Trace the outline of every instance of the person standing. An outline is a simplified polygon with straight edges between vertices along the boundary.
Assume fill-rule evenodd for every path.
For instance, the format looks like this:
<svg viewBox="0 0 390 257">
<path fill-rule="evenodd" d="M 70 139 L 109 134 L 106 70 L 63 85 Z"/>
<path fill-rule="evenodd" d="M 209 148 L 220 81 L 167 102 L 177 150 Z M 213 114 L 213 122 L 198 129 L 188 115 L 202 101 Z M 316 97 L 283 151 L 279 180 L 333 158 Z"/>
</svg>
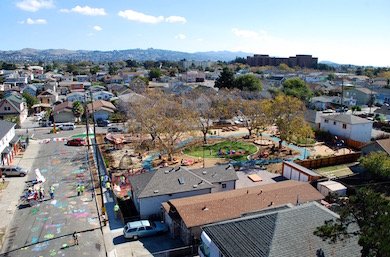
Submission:
<svg viewBox="0 0 390 257">
<path fill-rule="evenodd" d="M 44 190 L 43 186 L 40 186 L 39 190 L 38 188 L 39 195 L 39 199 L 42 201 L 44 197 Z"/>
<path fill-rule="evenodd" d="M 80 184 L 77 184 L 76 191 L 77 191 L 77 195 L 80 196 L 81 189 Z"/>
<path fill-rule="evenodd" d="M 84 194 L 85 187 L 84 184 L 81 184 L 81 194 Z"/>
<path fill-rule="evenodd" d="M 109 181 L 107 181 L 106 184 L 106 190 L 109 191 L 110 191 L 110 189 L 111 185 Z"/>
<path fill-rule="evenodd" d="M 115 218 L 116 219 L 117 219 L 119 210 L 119 208 L 118 204 L 115 204 L 114 208 Z"/>
<path fill-rule="evenodd" d="M 54 199 L 54 187 L 52 186 L 50 186 L 49 191 L 51 199 Z"/>
<path fill-rule="evenodd" d="M 74 231 L 73 236 L 74 241 L 74 245 L 79 245 L 78 236 L 76 231 Z"/>
</svg>

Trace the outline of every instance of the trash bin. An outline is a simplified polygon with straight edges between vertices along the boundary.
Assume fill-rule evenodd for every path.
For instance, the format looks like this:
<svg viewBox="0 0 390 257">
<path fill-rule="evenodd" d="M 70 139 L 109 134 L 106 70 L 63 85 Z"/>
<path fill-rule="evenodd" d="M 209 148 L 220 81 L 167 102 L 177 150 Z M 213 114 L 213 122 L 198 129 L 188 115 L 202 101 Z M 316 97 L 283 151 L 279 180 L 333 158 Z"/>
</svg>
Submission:
<svg viewBox="0 0 390 257">
<path fill-rule="evenodd" d="M 217 131 L 215 129 L 214 134 L 215 136 Z"/>
</svg>

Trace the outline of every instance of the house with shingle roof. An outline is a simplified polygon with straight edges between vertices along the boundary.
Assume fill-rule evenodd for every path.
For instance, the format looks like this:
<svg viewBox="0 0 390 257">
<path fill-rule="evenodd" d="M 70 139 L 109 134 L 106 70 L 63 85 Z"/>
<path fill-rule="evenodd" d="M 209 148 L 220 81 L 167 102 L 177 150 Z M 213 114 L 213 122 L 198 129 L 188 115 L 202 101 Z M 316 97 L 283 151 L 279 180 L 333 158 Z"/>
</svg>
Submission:
<svg viewBox="0 0 390 257">
<path fill-rule="evenodd" d="M 159 217 L 162 215 L 161 204 L 170 200 L 185 197 L 208 194 L 215 192 L 231 190 L 235 189 L 236 181 L 238 178 L 232 165 L 218 165 L 214 167 L 190 170 L 184 167 L 172 167 L 155 170 L 129 177 L 131 188 L 132 197 L 135 206 L 140 215 L 141 219 L 148 218 L 155 216 Z"/>
<path fill-rule="evenodd" d="M 365 156 L 373 152 L 377 152 L 381 151 L 387 153 L 388 156 L 390 156 L 390 138 L 386 138 L 388 139 L 382 139 L 376 140 L 365 145 L 361 148 L 361 155 L 364 156 Z"/>
<path fill-rule="evenodd" d="M 48 89 L 47 89 L 37 96 L 38 100 L 42 103 L 50 104 L 51 105 L 58 101 L 58 93 L 53 91 L 54 90 Z"/>
<path fill-rule="evenodd" d="M 52 113 L 54 121 L 55 122 L 57 123 L 74 122 L 76 121 L 76 117 L 74 115 L 72 110 L 73 108 L 73 103 L 69 101 L 66 101 L 62 103 L 54 106 Z"/>
<path fill-rule="evenodd" d="M 333 135 L 339 136 L 363 143 L 367 143 L 371 140 L 371 136 L 373 121 L 368 120 L 354 115 L 342 113 L 342 114 L 329 115 L 321 117 L 320 129 Z"/>
<path fill-rule="evenodd" d="M 5 98 L 1 100 L 0 105 L 0 119 L 4 119 L 3 120 L 7 117 L 17 117 L 19 122 L 19 125 L 24 122 L 24 121 L 27 117 L 28 113 L 27 105 L 25 99 L 18 93 L 10 93 L 10 94 L 5 97 Z"/>
<path fill-rule="evenodd" d="M 367 105 L 374 102 L 375 98 L 376 92 L 371 89 L 364 87 L 354 87 L 356 88 L 352 88 L 344 90 L 343 97 L 348 98 L 352 98 L 356 100 L 357 105 Z"/>
<path fill-rule="evenodd" d="M 111 102 L 106 101 L 102 100 L 97 100 L 99 101 L 92 101 L 94 102 L 87 105 L 88 110 L 88 114 L 89 112 L 91 116 L 93 112 L 94 118 L 96 120 L 100 120 L 98 119 L 107 120 L 109 117 L 109 115 L 115 112 L 116 108 Z M 92 105 L 93 104 L 93 108 L 92 110 Z"/>
<path fill-rule="evenodd" d="M 325 221 L 338 219 L 339 215 L 315 202 L 311 202 L 297 206 L 273 210 L 269 208 L 266 212 L 233 220 L 229 220 L 203 227 L 203 231 L 201 237 L 202 242 L 198 249 L 200 257 L 218 257 L 222 256 L 237 257 L 247 256 L 266 257 L 295 256 L 360 256 L 361 247 L 358 243 L 359 237 L 357 233 L 341 243 L 332 244 L 313 234 L 317 227 L 324 225 Z M 359 229 L 356 224 L 352 224 L 349 228 L 349 233 L 358 232 Z"/>
<path fill-rule="evenodd" d="M 172 237 L 179 238 L 185 243 L 190 243 L 194 238 L 199 239 L 201 234 L 201 227 L 206 225 L 225 220 L 241 217 L 248 213 L 257 212 L 272 206 L 284 205 L 289 203 L 295 205 L 297 202 L 302 203 L 313 201 L 320 201 L 325 197 L 308 183 L 292 180 L 282 182 L 233 190 L 198 196 L 177 199 L 173 199 L 163 203 L 164 219 L 165 223 L 169 225 Z"/>
</svg>

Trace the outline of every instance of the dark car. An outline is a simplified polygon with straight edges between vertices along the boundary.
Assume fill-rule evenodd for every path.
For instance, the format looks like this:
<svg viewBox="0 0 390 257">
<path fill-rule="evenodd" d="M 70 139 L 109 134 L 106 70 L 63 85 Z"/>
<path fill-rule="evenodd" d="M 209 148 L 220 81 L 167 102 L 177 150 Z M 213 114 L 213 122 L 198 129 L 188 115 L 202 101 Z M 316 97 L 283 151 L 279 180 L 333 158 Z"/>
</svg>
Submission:
<svg viewBox="0 0 390 257">
<path fill-rule="evenodd" d="M 98 120 L 97 123 L 98 127 L 104 127 L 111 126 L 111 122 L 108 120 Z"/>
<path fill-rule="evenodd" d="M 67 141 L 67 145 L 72 146 L 82 146 L 86 145 L 86 140 L 82 138 L 75 138 Z"/>
<path fill-rule="evenodd" d="M 109 127 L 107 130 L 108 133 L 122 133 L 125 131 L 121 128 L 117 127 Z"/>
</svg>

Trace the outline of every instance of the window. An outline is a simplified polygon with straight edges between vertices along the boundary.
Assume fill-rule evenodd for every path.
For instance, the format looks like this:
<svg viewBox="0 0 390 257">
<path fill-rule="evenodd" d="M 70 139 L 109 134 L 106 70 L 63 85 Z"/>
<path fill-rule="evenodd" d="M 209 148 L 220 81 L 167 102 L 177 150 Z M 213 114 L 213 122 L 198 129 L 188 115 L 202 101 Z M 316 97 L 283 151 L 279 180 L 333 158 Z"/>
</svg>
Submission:
<svg viewBox="0 0 390 257">
<path fill-rule="evenodd" d="M 327 119 L 325 119 L 324 122 L 327 123 L 330 121 Z"/>
<path fill-rule="evenodd" d="M 133 228 L 127 231 L 128 232 L 133 232 L 137 231 L 137 228 Z"/>
<path fill-rule="evenodd" d="M 147 225 L 146 230 L 153 230 L 153 227 L 149 226 L 148 227 Z"/>
<path fill-rule="evenodd" d="M 137 230 L 140 231 L 144 231 L 145 229 L 145 227 L 141 227 Z"/>
<path fill-rule="evenodd" d="M 346 129 L 347 127 L 346 123 L 345 125 L 344 123 L 342 126 L 343 129 Z"/>
<path fill-rule="evenodd" d="M 334 120 L 333 125 L 336 125 L 336 121 L 335 122 Z"/>
<path fill-rule="evenodd" d="M 227 188 L 226 187 L 226 183 L 223 183 L 222 186 L 223 189 Z"/>
</svg>

